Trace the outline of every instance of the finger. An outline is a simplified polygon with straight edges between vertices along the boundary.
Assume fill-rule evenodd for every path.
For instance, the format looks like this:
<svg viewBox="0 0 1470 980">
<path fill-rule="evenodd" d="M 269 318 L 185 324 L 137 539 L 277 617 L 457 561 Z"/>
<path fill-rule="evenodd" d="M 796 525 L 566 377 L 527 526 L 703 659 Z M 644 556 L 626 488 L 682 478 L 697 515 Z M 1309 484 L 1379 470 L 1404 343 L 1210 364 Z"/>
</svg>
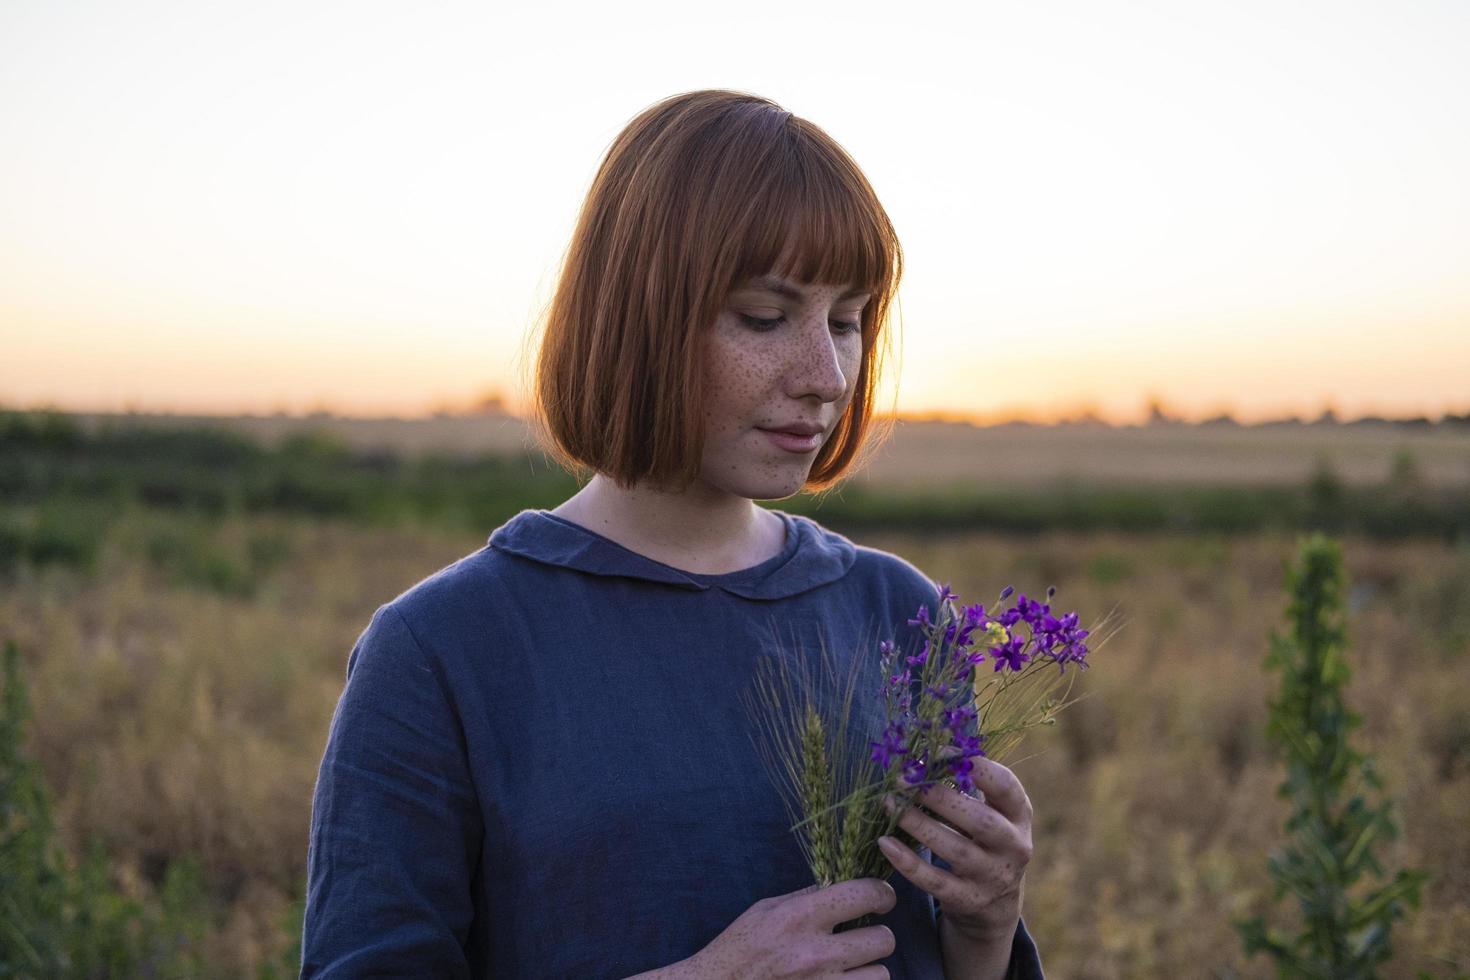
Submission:
<svg viewBox="0 0 1470 980">
<path fill-rule="evenodd" d="M 832 944 L 836 951 L 834 965 L 844 970 L 860 967 L 890 955 L 896 950 L 896 940 L 892 930 L 885 925 L 879 924 L 856 929 L 833 935 Z"/>
<path fill-rule="evenodd" d="M 911 849 L 893 838 L 885 836 L 879 838 L 879 848 L 897 871 L 913 884 L 942 902 L 957 904 L 963 884 L 958 877 L 922 859 Z"/>
<path fill-rule="evenodd" d="M 965 835 L 965 828 L 951 827 L 929 815 L 917 806 L 907 806 L 898 817 L 897 826 L 907 831 L 920 843 L 928 847 L 931 852 L 961 871 L 966 871 L 974 866 L 981 855 L 976 843 Z M 893 811 L 893 804 L 886 800 L 884 805 Z"/>
<path fill-rule="evenodd" d="M 869 913 L 885 914 L 896 905 L 897 894 L 888 882 L 875 878 L 860 878 L 841 882 L 797 897 L 805 906 L 805 918 L 823 931 L 829 932 L 840 923 L 852 920 Z"/>
<path fill-rule="evenodd" d="M 927 787 L 917 798 L 924 808 L 931 811 L 951 827 L 977 844 L 988 849 L 1000 849 L 1012 844 L 1018 839 L 1018 829 L 999 811 L 983 802 L 942 784 Z"/>
<path fill-rule="evenodd" d="M 974 766 L 970 776 L 984 794 L 986 803 L 1001 813 L 1014 824 L 1030 826 L 1033 814 L 1031 802 L 1021 782 L 1008 767 L 984 757 L 977 756 L 972 759 Z"/>
</svg>

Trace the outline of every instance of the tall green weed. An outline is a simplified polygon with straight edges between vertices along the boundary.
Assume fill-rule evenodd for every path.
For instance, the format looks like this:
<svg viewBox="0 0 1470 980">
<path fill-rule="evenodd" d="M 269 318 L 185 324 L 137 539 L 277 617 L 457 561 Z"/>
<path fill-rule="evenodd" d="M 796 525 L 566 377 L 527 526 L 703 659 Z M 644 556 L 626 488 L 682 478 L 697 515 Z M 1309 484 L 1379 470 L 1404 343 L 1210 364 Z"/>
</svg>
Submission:
<svg viewBox="0 0 1470 980">
<path fill-rule="evenodd" d="M 1372 801 L 1382 789 L 1370 757 L 1350 746 L 1349 735 L 1361 720 L 1345 703 L 1344 690 L 1350 678 L 1342 610 L 1346 576 L 1338 543 L 1317 533 L 1300 543 L 1297 561 L 1287 569 L 1289 633 L 1272 635 L 1267 668 L 1280 674 L 1279 696 L 1271 702 L 1267 733 L 1285 759 L 1288 774 L 1277 793 L 1291 804 L 1286 844 L 1267 861 L 1277 903 L 1289 892 L 1297 898 L 1299 921 L 1291 931 L 1271 928 L 1261 916 L 1235 923 L 1248 955 L 1269 954 L 1280 977 L 1349 980 L 1373 977 L 1392 953 L 1390 929 L 1410 905 L 1417 907 L 1425 873 L 1401 868 L 1387 883 L 1375 849 L 1398 835 L 1389 800 Z"/>
</svg>

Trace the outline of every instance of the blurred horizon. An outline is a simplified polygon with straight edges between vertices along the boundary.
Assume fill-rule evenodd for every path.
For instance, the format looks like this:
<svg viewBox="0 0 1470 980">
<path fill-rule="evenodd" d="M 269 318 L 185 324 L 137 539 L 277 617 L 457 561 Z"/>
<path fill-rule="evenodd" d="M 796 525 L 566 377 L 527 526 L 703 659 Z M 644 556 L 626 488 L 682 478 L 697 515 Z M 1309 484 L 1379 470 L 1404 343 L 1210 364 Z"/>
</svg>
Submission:
<svg viewBox="0 0 1470 980">
<path fill-rule="evenodd" d="M 1421 417 L 1470 412 L 1470 80 L 1458 41 L 1470 35 L 1470 7 L 1447 3 L 1193 4 L 966 6 L 902 18 L 880 3 L 809 4 L 783 12 L 783 31 L 819 46 L 774 49 L 764 20 L 652 0 L 565 16 L 554 5 L 502 11 L 462 2 L 427 9 L 339 2 L 209 7 L 168 0 L 123 7 L 21 0 L 0 10 L 0 215 L 0 403 L 76 411 L 421 418 L 468 411 L 492 393 L 521 416 L 533 339 L 585 191 L 610 141 L 641 109 L 673 93 L 717 86 L 765 95 L 823 128 L 854 156 L 892 217 L 906 253 L 894 353 L 878 403 L 906 418 L 940 417 L 984 424 L 1093 418 L 1118 426 L 1146 421 L 1155 402 L 1183 421 Z M 869 47 L 883 37 L 883 69 L 844 53 Z"/>
<path fill-rule="evenodd" d="M 1314 413 L 1263 415 L 1248 418 L 1229 411 L 1195 417 L 1178 413 L 1169 405 L 1153 398 L 1134 416 L 1112 419 L 1089 410 L 1043 417 L 1023 412 L 990 415 L 937 410 L 921 411 L 875 412 L 875 420 L 964 424 L 984 428 L 1012 425 L 1052 426 L 1087 425 L 1122 428 L 1156 425 L 1206 426 L 1223 424 L 1244 427 L 1386 424 L 1391 425 L 1470 425 L 1470 401 L 1459 412 L 1452 406 L 1436 412 L 1401 415 L 1362 414 L 1354 416 L 1342 415 L 1330 401 Z M 490 393 L 470 403 L 441 403 L 420 414 L 343 413 L 324 406 L 294 412 L 288 410 L 225 412 L 174 410 L 131 405 L 118 409 L 63 406 L 51 401 L 20 406 L 0 400 L 0 412 L 43 413 L 53 412 L 68 416 L 171 419 L 277 419 L 295 421 L 326 419 L 356 422 L 416 422 L 508 418 L 527 424 L 531 417 L 522 407 L 512 406 L 500 393 Z"/>
</svg>

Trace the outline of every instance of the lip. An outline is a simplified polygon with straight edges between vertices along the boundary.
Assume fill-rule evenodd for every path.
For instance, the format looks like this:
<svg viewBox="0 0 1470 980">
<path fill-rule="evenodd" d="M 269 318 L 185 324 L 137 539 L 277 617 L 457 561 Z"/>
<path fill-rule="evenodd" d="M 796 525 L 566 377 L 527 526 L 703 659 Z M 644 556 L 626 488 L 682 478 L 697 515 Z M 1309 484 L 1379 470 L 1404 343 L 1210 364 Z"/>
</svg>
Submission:
<svg viewBox="0 0 1470 980">
<path fill-rule="evenodd" d="M 814 423 L 802 422 L 797 422 L 787 426 L 766 428 L 762 427 L 763 431 L 784 433 L 803 436 L 817 435 L 825 432 L 825 427 Z"/>
<path fill-rule="evenodd" d="M 778 447 L 788 452 L 799 454 L 804 454 L 815 452 L 821 445 L 821 431 L 809 434 L 800 434 L 782 430 L 759 429 Z"/>
</svg>

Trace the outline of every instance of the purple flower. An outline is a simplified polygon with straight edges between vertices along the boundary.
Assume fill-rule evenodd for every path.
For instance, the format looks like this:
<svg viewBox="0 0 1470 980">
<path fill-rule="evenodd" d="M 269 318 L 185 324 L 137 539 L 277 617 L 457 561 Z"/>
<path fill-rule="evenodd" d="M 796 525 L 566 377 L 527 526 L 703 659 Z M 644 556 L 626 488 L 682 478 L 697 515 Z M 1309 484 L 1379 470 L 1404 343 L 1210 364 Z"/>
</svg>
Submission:
<svg viewBox="0 0 1470 980">
<path fill-rule="evenodd" d="M 1022 665 L 1031 659 L 1029 655 L 1024 652 L 1025 642 L 1021 637 L 1012 637 L 1008 642 L 998 647 L 990 648 L 995 660 L 994 670 L 999 671 L 1006 666 L 1013 671 L 1018 671 L 1022 669 Z"/>
<path fill-rule="evenodd" d="M 981 756 L 985 755 L 982 745 L 984 740 L 984 735 L 956 735 L 954 744 L 964 757 Z"/>
<path fill-rule="evenodd" d="M 973 769 L 973 764 L 968 757 L 959 757 L 951 760 L 950 767 L 951 774 L 959 790 L 967 793 L 975 787 L 970 774 Z"/>
<path fill-rule="evenodd" d="M 1077 629 L 1078 617 L 1075 610 L 1058 619 L 1050 615 L 1044 615 L 1041 619 L 1039 631 L 1034 634 L 1039 652 L 1058 664 L 1063 671 L 1067 663 L 1076 663 L 1085 670 L 1085 658 L 1088 648 L 1081 641 L 1088 635 L 1088 631 Z"/>
<path fill-rule="evenodd" d="M 946 708 L 942 715 L 943 722 L 957 741 L 965 736 L 968 725 L 976 720 L 977 713 L 973 703 L 966 703 L 957 708 Z"/>
<path fill-rule="evenodd" d="M 1055 614 L 1050 604 L 1005 587 L 991 612 L 982 604 L 962 605 L 947 583 L 936 583 L 937 614 L 924 603 L 907 623 L 920 629 L 927 642 L 911 656 L 903 655 L 892 640 L 880 644 L 888 722 L 880 740 L 869 742 L 873 759 L 887 772 L 898 762 L 903 785 L 917 787 L 947 776 L 964 791 L 974 790 L 975 758 L 986 756 L 976 700 L 962 698 L 951 704 L 951 693 L 975 688 L 978 699 L 983 680 L 976 672 L 977 665 L 990 659 L 996 671 L 1023 672 L 1027 664 L 1039 660 L 1056 663 L 1063 671 L 1070 662 L 1085 668 L 1087 630 L 1079 630 L 1077 613 Z M 929 767 L 929 754 L 945 745 L 957 750 Z M 1054 598 L 1056 587 L 1046 589 L 1045 600 Z M 1029 630 L 1012 629 L 1023 620 Z M 1006 602 L 1014 596 L 1014 604 L 1006 608 Z"/>
<path fill-rule="evenodd" d="M 1071 629 L 1063 632 L 1061 636 L 1063 647 L 1061 654 L 1054 654 L 1054 659 L 1059 665 L 1060 669 L 1065 670 L 1066 663 L 1076 663 L 1082 670 L 1088 667 L 1085 659 L 1089 648 L 1081 641 L 1088 635 L 1090 631 Z"/>
<path fill-rule="evenodd" d="M 968 647 L 972 641 L 971 638 L 973 631 L 986 625 L 987 618 L 984 606 L 980 604 L 965 607 L 962 622 L 955 639 L 956 646 L 961 649 Z"/>
<path fill-rule="evenodd" d="M 869 742 L 872 749 L 871 759 L 877 763 L 886 771 L 896 756 L 906 755 L 905 732 L 901 722 L 893 722 L 884 731 L 881 741 Z"/>
<path fill-rule="evenodd" d="M 1016 607 L 1020 614 L 1020 618 L 1024 620 L 1034 628 L 1037 628 L 1042 621 L 1042 617 L 1050 611 L 1050 607 L 1029 599 L 1023 594 L 1019 597 Z"/>
</svg>

